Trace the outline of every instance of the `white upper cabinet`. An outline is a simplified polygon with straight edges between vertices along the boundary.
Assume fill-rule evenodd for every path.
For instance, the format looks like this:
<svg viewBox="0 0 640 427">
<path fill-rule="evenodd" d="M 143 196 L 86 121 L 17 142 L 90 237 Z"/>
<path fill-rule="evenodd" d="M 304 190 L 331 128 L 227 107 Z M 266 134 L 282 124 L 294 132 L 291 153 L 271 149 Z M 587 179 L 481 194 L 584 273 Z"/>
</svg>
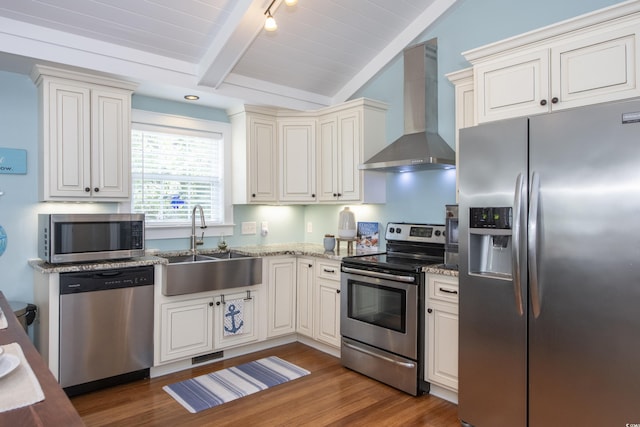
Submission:
<svg viewBox="0 0 640 427">
<path fill-rule="evenodd" d="M 362 113 L 361 109 L 352 109 L 335 114 L 322 117 L 320 121 L 318 152 L 318 196 L 320 201 L 359 201 L 361 197 L 361 173 L 358 169 L 358 164 L 363 162 L 361 153 L 362 149 L 361 129 Z"/>
<path fill-rule="evenodd" d="M 383 148 L 386 143 L 385 134 L 386 104 L 366 99 L 359 99 L 311 112 L 307 112 L 248 106 L 229 112 L 232 125 L 234 204 L 254 203 L 259 204 L 300 204 L 353 202 L 362 203 L 384 203 L 386 199 L 386 174 L 372 171 L 359 171 L 358 166 Z"/>
<path fill-rule="evenodd" d="M 317 162 L 318 178 L 318 200 L 322 202 L 335 203 L 339 202 L 386 203 L 386 173 L 359 170 L 358 166 L 384 148 L 386 144 L 385 134 L 386 104 L 367 99 L 356 99 L 336 106 L 327 108 L 319 111 Z"/>
<path fill-rule="evenodd" d="M 40 138 L 39 167 L 41 175 L 39 190 L 39 196 L 41 201 L 121 201 L 130 197 L 130 170 L 131 94 L 134 86 L 128 83 L 44 67 L 36 66 L 32 78 L 38 87 L 40 106 Z"/>
<path fill-rule="evenodd" d="M 233 165 L 232 169 L 233 193 L 233 204 L 266 203 L 274 203 L 278 202 L 277 189 L 278 174 L 277 170 L 278 160 L 277 122 L 273 111 L 265 108 L 246 106 L 240 110 L 229 113 L 232 127 L 232 153 Z"/>
<path fill-rule="evenodd" d="M 315 151 L 316 131 L 316 119 L 312 118 L 287 118 L 278 120 L 278 132 L 281 166 L 279 170 L 280 174 L 280 201 L 287 203 L 305 203 L 316 202 L 316 155 Z"/>
<path fill-rule="evenodd" d="M 473 64 L 476 124 L 513 117 L 544 113 L 552 111 L 640 96 L 640 44 L 638 38 L 640 31 L 640 6 L 636 4 L 623 3 L 618 5 L 463 53 L 466 58 Z"/>
</svg>

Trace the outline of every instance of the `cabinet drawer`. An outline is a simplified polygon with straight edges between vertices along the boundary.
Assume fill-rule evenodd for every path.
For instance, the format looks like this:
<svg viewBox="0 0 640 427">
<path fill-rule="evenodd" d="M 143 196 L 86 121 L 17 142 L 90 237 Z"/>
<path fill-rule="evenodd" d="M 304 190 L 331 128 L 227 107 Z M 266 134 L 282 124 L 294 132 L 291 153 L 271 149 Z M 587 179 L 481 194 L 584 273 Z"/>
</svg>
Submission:
<svg viewBox="0 0 640 427">
<path fill-rule="evenodd" d="M 428 294 L 430 299 L 449 302 L 457 304 L 458 302 L 458 278 L 449 276 L 437 275 L 428 275 L 427 278 Z"/>
<path fill-rule="evenodd" d="M 339 263 L 335 262 L 325 261 L 317 261 L 317 277 L 326 279 L 331 280 L 340 281 L 340 267 Z"/>
</svg>

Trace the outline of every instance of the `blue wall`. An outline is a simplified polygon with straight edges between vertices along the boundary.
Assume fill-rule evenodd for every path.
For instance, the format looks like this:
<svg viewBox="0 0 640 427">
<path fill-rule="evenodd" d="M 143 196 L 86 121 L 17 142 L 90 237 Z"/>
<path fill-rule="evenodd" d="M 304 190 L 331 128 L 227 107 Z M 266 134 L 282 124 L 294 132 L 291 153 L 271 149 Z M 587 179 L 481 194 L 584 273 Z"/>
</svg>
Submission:
<svg viewBox="0 0 640 427">
<path fill-rule="evenodd" d="M 11 300 L 32 301 L 32 269 L 27 264 L 28 259 L 37 257 L 36 224 L 38 212 L 71 212 L 116 211 L 116 204 L 37 203 L 38 125 L 36 88 L 27 76 L 0 71 L 0 147 L 27 149 L 28 153 L 28 171 L 26 175 L 0 175 L 0 223 L 8 233 L 8 247 L 0 259 L 0 290 Z M 469 66 L 460 52 L 620 2 L 608 0 L 556 1 L 548 0 L 526 1 L 518 0 L 459 0 L 435 24 L 416 39 L 416 43 L 437 37 L 439 49 L 439 125 L 441 135 L 454 146 L 454 110 L 453 87 L 443 75 Z M 344 206 L 298 206 L 288 207 L 266 206 L 236 206 L 234 236 L 227 239 L 232 246 L 253 244 L 303 241 L 321 243 L 324 233 L 336 233 L 338 213 Z M 455 202 L 455 180 L 451 171 L 430 171 L 406 174 L 388 174 L 387 179 L 387 205 L 351 206 L 358 221 L 377 221 L 384 225 L 387 221 L 444 222 L 444 204 Z M 380 100 L 389 104 L 386 138 L 390 142 L 402 134 L 402 59 L 399 55 L 353 96 Z M 133 96 L 134 108 L 228 122 L 224 111 L 145 97 Z M 239 230 L 241 221 L 255 221 L 259 223 L 264 220 L 269 221 L 270 233 L 265 239 L 259 235 L 241 236 Z M 190 243 L 187 237 L 179 239 L 146 242 L 147 246 L 163 249 L 186 249 Z M 205 238 L 205 247 L 215 247 L 216 237 Z M 312 232 L 306 232 L 309 221 L 312 225 Z"/>
</svg>

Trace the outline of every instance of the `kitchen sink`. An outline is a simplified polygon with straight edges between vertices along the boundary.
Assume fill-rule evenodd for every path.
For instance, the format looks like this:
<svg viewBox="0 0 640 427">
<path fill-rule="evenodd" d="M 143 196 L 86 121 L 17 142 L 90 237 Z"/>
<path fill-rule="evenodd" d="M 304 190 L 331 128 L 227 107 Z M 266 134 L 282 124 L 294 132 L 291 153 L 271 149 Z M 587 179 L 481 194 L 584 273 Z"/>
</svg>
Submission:
<svg viewBox="0 0 640 427">
<path fill-rule="evenodd" d="M 256 285 L 262 283 L 262 258 L 245 255 L 232 251 L 222 253 L 175 256 L 164 257 L 170 261 L 167 267 L 167 277 L 163 284 L 163 294 L 169 296 L 181 295 L 201 292 L 221 290 Z"/>
</svg>

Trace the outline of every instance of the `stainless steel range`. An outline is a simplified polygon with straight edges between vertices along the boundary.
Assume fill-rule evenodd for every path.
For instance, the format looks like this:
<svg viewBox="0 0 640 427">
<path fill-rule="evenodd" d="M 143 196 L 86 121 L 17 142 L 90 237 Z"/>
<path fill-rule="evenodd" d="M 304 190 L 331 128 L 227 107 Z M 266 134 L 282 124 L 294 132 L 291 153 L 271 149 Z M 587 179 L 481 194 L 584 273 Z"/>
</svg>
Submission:
<svg viewBox="0 0 640 427">
<path fill-rule="evenodd" d="M 425 279 L 424 268 L 429 265 L 444 263 L 445 225 L 397 223 L 388 223 L 385 234 L 387 253 L 362 255 L 343 258 L 341 269 L 341 333 L 342 337 L 341 358 L 342 365 L 413 395 L 417 395 L 429 391 L 429 384 L 423 381 L 425 361 L 424 349 L 425 305 Z"/>
</svg>

